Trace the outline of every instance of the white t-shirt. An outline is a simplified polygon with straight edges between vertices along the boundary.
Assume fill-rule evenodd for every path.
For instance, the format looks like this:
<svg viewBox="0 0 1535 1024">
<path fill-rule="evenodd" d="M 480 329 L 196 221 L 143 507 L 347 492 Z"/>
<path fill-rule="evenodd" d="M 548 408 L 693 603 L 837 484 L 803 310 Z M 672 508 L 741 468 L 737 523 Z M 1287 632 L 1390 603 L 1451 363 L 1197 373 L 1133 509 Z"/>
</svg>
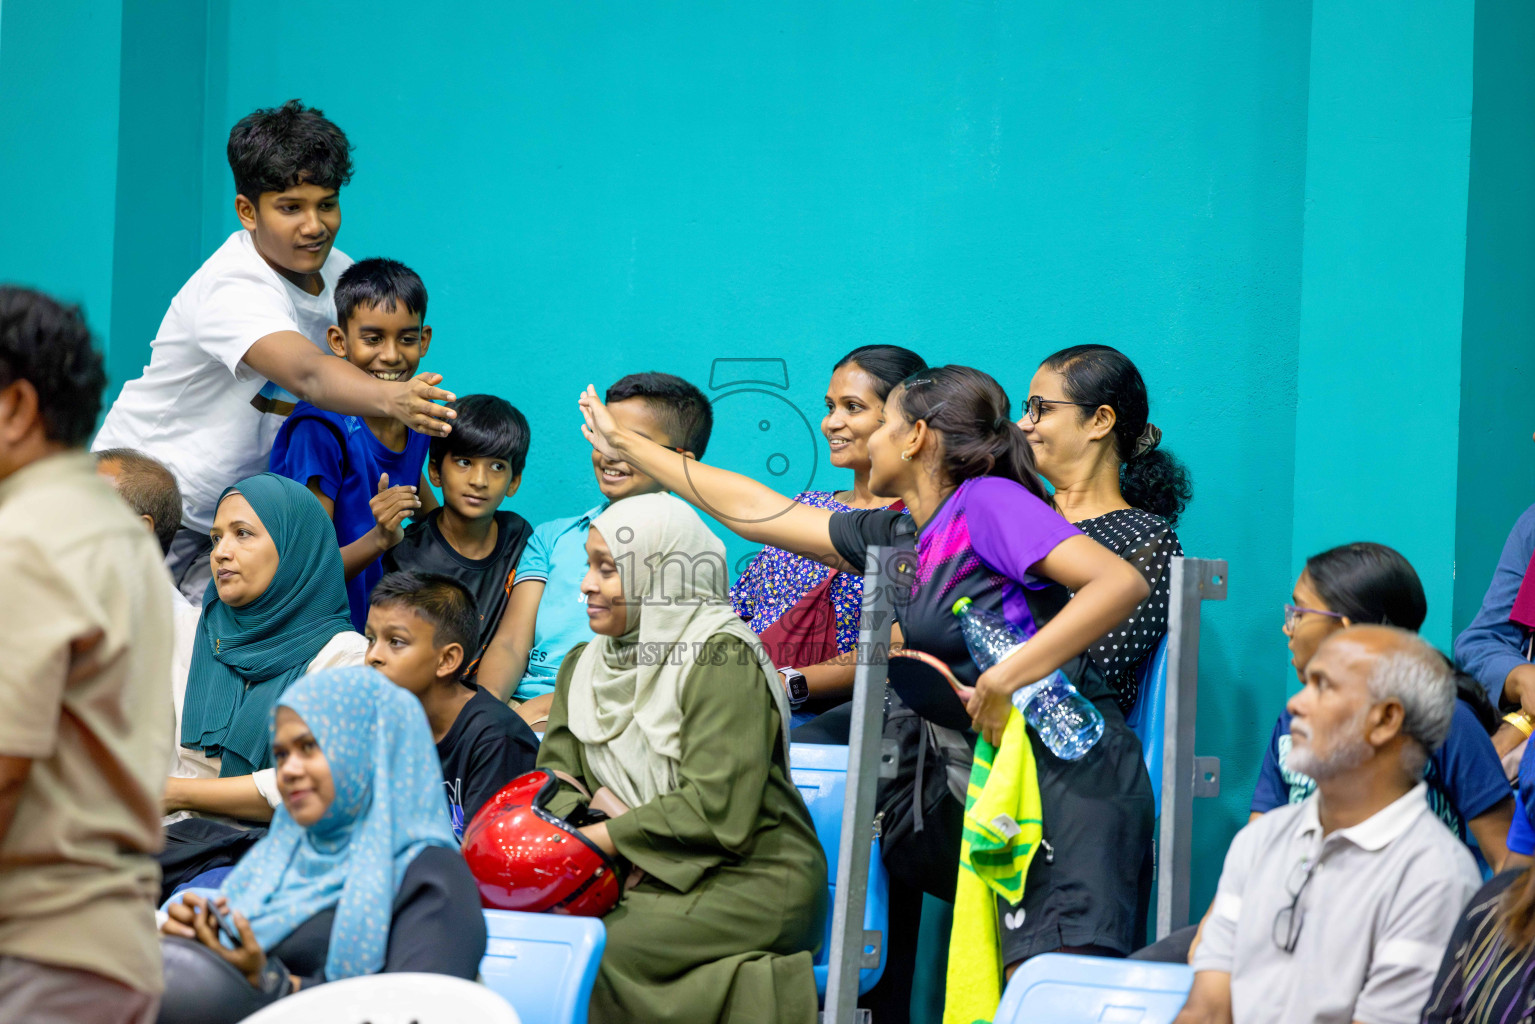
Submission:
<svg viewBox="0 0 1535 1024">
<path fill-rule="evenodd" d="M 202 751 L 181 746 L 179 742 L 187 671 L 191 662 L 189 657 L 175 684 L 175 736 L 177 766 L 171 773 L 173 777 L 190 778 L 217 778 L 222 763 L 219 758 L 206 756 Z M 335 634 L 320 650 L 308 665 L 305 674 L 331 668 L 363 666 L 369 641 L 363 636 L 351 630 Z M 267 768 L 256 772 L 251 776 L 262 795 L 274 809 L 282 801 L 275 782 L 275 769 Z M 164 824 L 190 815 L 185 812 L 164 818 Z M 192 623 L 194 630 L 198 621 L 195 609 Z M 181 637 L 178 631 L 177 642 L 179 647 Z"/>
<path fill-rule="evenodd" d="M 93 442 L 92 450 L 123 447 L 144 451 L 171 468 L 185 500 L 182 525 L 203 533 L 210 529 L 219 495 L 234 482 L 267 469 L 271 443 L 295 400 L 241 361 L 254 343 L 261 338 L 282 331 L 299 331 L 328 353 L 325 330 L 336 321 L 334 283 L 353 260 L 334 247 L 321 270 L 323 289 L 318 297 L 307 294 L 270 267 L 256 250 L 248 231 L 236 230 L 185 284 L 172 301 L 152 345 L 150 362 L 140 377 L 125 384 Z"/>
</svg>

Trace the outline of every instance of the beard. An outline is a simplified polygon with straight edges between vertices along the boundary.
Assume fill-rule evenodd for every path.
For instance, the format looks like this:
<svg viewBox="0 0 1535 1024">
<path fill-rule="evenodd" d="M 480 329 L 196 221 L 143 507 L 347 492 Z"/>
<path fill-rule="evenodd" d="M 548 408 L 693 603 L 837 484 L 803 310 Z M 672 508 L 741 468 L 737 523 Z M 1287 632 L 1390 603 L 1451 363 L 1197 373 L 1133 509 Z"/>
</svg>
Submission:
<svg viewBox="0 0 1535 1024">
<path fill-rule="evenodd" d="M 1321 782 L 1358 767 L 1372 756 L 1373 748 L 1361 734 L 1367 709 L 1363 709 L 1355 718 L 1336 731 L 1339 737 L 1330 749 L 1320 752 L 1314 747 L 1314 736 L 1308 736 L 1306 745 L 1293 745 L 1286 764 L 1289 769 Z"/>
</svg>

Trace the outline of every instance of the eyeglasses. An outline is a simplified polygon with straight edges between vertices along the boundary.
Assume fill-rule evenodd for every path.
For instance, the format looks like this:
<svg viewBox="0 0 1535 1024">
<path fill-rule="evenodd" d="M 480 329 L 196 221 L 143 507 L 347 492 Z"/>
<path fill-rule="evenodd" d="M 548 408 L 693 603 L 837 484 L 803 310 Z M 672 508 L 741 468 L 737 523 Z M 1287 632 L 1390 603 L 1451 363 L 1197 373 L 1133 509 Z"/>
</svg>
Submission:
<svg viewBox="0 0 1535 1024">
<path fill-rule="evenodd" d="M 1098 409 L 1098 403 L 1091 403 L 1073 402 L 1062 400 L 1049 400 L 1037 395 L 1031 395 L 1025 403 L 1025 410 L 1031 422 L 1037 423 L 1046 408 L 1061 405 L 1068 405 L 1086 408 Z"/>
<path fill-rule="evenodd" d="M 1293 631 L 1302 616 L 1309 614 L 1319 615 L 1331 618 L 1340 619 L 1346 617 L 1340 613 L 1325 610 L 1302 607 L 1286 603 L 1284 607 L 1284 628 L 1288 631 Z"/>
<path fill-rule="evenodd" d="M 1302 896 L 1317 868 L 1308 858 L 1300 861 L 1292 871 L 1287 889 L 1291 895 L 1291 902 L 1277 912 L 1273 924 L 1271 936 L 1275 944 L 1285 953 L 1293 953 L 1297 946 L 1303 920 L 1299 905 Z M 1298 885 L 1293 885 L 1295 874 L 1303 872 Z"/>
</svg>

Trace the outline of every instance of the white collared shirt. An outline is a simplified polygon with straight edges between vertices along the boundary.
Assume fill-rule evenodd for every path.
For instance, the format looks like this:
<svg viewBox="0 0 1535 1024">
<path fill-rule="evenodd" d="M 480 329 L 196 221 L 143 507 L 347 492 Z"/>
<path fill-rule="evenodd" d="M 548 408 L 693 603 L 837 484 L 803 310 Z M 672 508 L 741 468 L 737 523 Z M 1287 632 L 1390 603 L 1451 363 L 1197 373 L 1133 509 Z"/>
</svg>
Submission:
<svg viewBox="0 0 1535 1024">
<path fill-rule="evenodd" d="M 1422 782 L 1411 791 L 1359 824 L 1323 836 L 1316 793 L 1301 803 L 1273 810 L 1241 830 L 1231 844 L 1194 965 L 1194 970 L 1230 973 L 1234 1024 L 1416 1024 L 1461 909 L 1481 883 L 1471 854 L 1429 810 Z M 1280 945 L 1294 936 L 1294 952 L 1285 952 Z"/>
</svg>

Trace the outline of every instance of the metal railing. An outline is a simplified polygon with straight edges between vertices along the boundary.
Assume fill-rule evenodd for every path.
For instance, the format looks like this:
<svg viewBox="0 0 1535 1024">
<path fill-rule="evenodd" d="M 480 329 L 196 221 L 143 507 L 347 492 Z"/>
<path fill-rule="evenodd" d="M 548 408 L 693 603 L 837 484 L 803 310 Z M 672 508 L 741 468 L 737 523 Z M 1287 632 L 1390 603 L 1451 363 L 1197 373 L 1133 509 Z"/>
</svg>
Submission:
<svg viewBox="0 0 1535 1024">
<path fill-rule="evenodd" d="M 870 546 L 866 558 L 859 649 L 853 693 L 847 781 L 841 833 L 826 994 L 821 1019 L 826 1024 L 854 1024 L 860 969 L 866 965 L 863 925 L 877 785 L 880 771 L 884 691 L 897 579 L 910 579 L 909 566 L 900 565 L 901 558 L 914 558 L 913 552 Z M 1178 557 L 1171 560 L 1168 623 L 1169 644 L 1162 775 L 1164 788 L 1158 842 L 1156 934 L 1159 938 L 1188 923 L 1193 799 L 1219 794 L 1219 761 L 1194 755 L 1198 686 L 1198 658 L 1202 601 L 1226 599 L 1227 561 Z"/>
<path fill-rule="evenodd" d="M 849 753 L 826 990 L 822 1020 L 828 1024 L 850 1024 L 854 1022 L 861 967 L 879 964 L 865 965 L 863 928 L 877 784 L 879 775 L 886 673 L 894 612 L 892 569 L 899 576 L 903 570 L 895 564 L 901 557 L 914 558 L 914 552 L 871 546 L 867 552 L 849 742 Z"/>
<path fill-rule="evenodd" d="M 1189 923 L 1193 798 L 1219 796 L 1220 765 L 1217 758 L 1195 756 L 1201 602 L 1226 600 L 1227 561 L 1178 557 L 1171 559 L 1167 636 L 1169 640 L 1164 729 L 1161 818 L 1158 825 L 1156 935 L 1158 939 Z"/>
</svg>

